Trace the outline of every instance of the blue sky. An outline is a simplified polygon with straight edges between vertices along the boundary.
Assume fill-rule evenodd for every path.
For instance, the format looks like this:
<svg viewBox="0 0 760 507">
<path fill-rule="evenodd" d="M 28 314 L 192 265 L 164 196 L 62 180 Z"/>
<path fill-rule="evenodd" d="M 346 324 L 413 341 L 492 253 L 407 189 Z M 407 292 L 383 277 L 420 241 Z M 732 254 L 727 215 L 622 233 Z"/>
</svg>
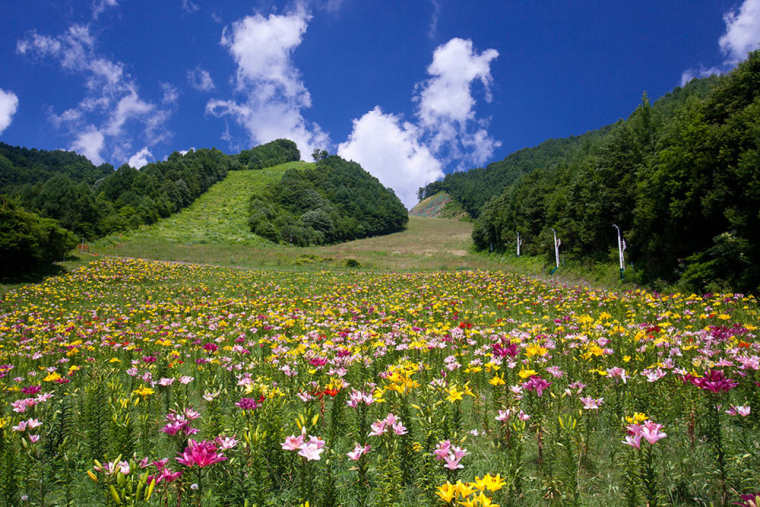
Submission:
<svg viewBox="0 0 760 507">
<path fill-rule="evenodd" d="M 172 0 L 153 2 L 133 0 L 11 0 L 4 5 L 0 31 L 0 142 L 44 149 L 72 149 L 99 163 L 142 165 L 181 150 L 214 146 L 229 154 L 281 136 L 295 139 L 306 161 L 315 147 L 358 161 L 411 206 L 417 188 L 447 172 L 481 166 L 549 138 L 580 134 L 629 115 L 645 90 L 654 100 L 691 77 L 726 72 L 760 44 L 760 0 L 665 1 L 602 1 L 304 0 L 300 2 Z"/>
</svg>

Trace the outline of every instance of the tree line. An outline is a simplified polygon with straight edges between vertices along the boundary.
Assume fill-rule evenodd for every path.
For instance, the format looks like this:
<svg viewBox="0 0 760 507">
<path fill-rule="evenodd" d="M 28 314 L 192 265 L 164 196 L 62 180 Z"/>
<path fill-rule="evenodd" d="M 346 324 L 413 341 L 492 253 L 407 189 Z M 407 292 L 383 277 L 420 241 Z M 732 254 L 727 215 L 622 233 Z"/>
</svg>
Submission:
<svg viewBox="0 0 760 507">
<path fill-rule="evenodd" d="M 727 288 L 756 292 L 760 290 L 760 75 L 760 51 L 756 51 L 728 75 L 697 80 L 676 89 L 651 105 L 645 95 L 636 110 L 626 119 L 600 131 L 586 148 L 554 159 L 516 178 L 482 207 L 472 234 L 477 248 L 512 252 L 518 231 L 524 240 L 524 253 L 552 255 L 552 227 L 561 235 L 563 254 L 581 260 L 606 261 L 618 257 L 614 223 L 622 229 L 627 245 L 627 256 L 639 281 L 649 284 L 674 283 L 691 290 Z"/>
<path fill-rule="evenodd" d="M 70 250 L 62 247 L 70 244 L 70 238 L 92 240 L 114 232 L 129 230 L 144 224 L 151 224 L 188 206 L 211 186 L 225 177 L 228 171 L 251 168 L 260 170 L 266 163 L 271 165 L 301 159 L 294 141 L 280 139 L 234 155 L 227 155 L 214 148 L 193 150 L 184 153 L 174 152 L 164 161 L 150 163 L 138 170 L 125 164 L 115 170 L 108 163 L 97 167 L 84 157 L 64 151 L 32 150 L 0 144 L 0 194 L 5 194 L 2 201 L 4 217 L 9 221 L 0 231 L 0 253 L 3 259 L 18 259 L 15 263 L 5 262 L 5 269 L 12 272 L 27 269 L 29 265 L 61 257 L 51 253 Z M 54 249 L 44 237 L 62 239 Z M 59 234 L 51 224 L 72 234 Z M 27 255 L 28 247 L 35 251 L 35 255 Z"/>
</svg>

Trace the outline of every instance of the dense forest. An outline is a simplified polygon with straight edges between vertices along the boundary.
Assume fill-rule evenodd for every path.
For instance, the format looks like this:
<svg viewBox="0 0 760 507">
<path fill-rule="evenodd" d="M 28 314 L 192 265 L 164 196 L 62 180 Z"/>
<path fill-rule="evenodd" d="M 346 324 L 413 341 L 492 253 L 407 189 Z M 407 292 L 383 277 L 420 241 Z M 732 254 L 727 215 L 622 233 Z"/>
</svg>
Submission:
<svg viewBox="0 0 760 507">
<path fill-rule="evenodd" d="M 276 164 L 300 159 L 300 154 L 294 142 L 280 139 L 234 155 L 227 155 L 216 149 L 191 150 L 183 154 L 174 152 L 164 161 L 147 164 L 139 170 L 124 164 L 115 171 L 107 164 L 96 167 L 84 157 L 69 152 L 36 150 L 0 145 L 0 192 L 6 195 L 3 201 L 7 213 L 19 215 L 14 227 L 7 226 L 2 231 L 4 245 L 30 245 L 21 237 L 27 234 L 24 224 L 32 223 L 36 216 L 46 228 L 53 221 L 82 240 L 91 240 L 111 233 L 135 228 L 143 224 L 149 224 L 178 211 L 189 205 L 212 185 L 225 177 L 228 171 L 249 168 L 260 169 L 265 164 Z M 48 253 L 40 252 L 29 259 L 50 260 Z M 36 242 L 40 249 L 48 248 L 50 243 Z M 9 250 L 3 252 L 3 257 L 12 255 Z"/>
<path fill-rule="evenodd" d="M 324 154 L 319 156 L 315 167 L 303 170 L 291 169 L 285 172 L 280 181 L 271 185 L 260 194 L 252 196 L 249 209 L 250 213 L 249 224 L 253 232 L 270 240 L 302 246 L 337 242 L 401 231 L 408 221 L 407 210 L 393 192 L 364 170 L 356 162 L 348 162 L 337 156 L 328 156 Z"/>
<path fill-rule="evenodd" d="M 506 186 L 482 207 L 472 235 L 477 248 L 512 252 L 518 231 L 524 241 L 523 252 L 551 255 L 552 227 L 560 235 L 562 253 L 572 258 L 599 261 L 617 257 L 614 223 L 622 229 L 627 246 L 626 256 L 634 268 L 635 277 L 643 283 L 677 283 L 688 289 L 730 288 L 755 292 L 760 290 L 760 86 L 760 51 L 755 52 L 728 75 L 693 81 L 650 105 L 646 97 L 629 117 L 599 132 L 588 147 L 535 166 Z M 454 196 L 458 189 L 446 188 Z"/>
</svg>

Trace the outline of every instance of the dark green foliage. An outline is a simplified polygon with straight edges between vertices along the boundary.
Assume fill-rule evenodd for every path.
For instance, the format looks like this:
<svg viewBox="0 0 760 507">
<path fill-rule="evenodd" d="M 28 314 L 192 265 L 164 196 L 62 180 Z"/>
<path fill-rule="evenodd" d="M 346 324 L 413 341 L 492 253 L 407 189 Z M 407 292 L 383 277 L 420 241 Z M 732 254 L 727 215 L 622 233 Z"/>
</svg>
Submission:
<svg viewBox="0 0 760 507">
<path fill-rule="evenodd" d="M 62 226 L 77 234 L 82 239 L 92 240 L 110 233 L 132 229 L 144 224 L 151 224 L 186 207 L 211 186 L 224 178 L 229 170 L 265 167 L 299 159 L 300 155 L 296 145 L 292 141 L 281 139 L 242 152 L 238 155 L 226 155 L 215 149 L 203 149 L 190 151 L 184 154 L 174 152 L 164 161 L 149 164 L 138 170 L 124 164 L 115 171 L 107 163 L 96 168 L 84 157 L 70 152 L 29 150 L 10 146 L 0 143 L 0 191 L 16 196 L 24 207 L 44 217 L 58 220 Z M 262 226 L 262 235 L 276 240 L 280 237 L 269 227 Z"/>
<path fill-rule="evenodd" d="M 303 170 L 291 169 L 285 172 L 279 182 L 267 188 L 263 195 L 252 195 L 249 207 L 249 226 L 254 233 L 271 240 L 302 246 L 338 242 L 399 231 L 405 227 L 408 217 L 406 210 L 392 191 L 382 186 L 378 180 L 367 173 L 357 163 L 346 161 L 336 156 L 327 156 L 320 159 L 314 168 Z"/>
<path fill-rule="evenodd" d="M 502 161 L 491 163 L 485 168 L 478 168 L 463 172 L 457 172 L 446 175 L 443 180 L 434 182 L 418 190 L 418 198 L 421 200 L 446 190 L 472 217 L 477 217 L 488 200 L 498 195 L 508 185 L 512 184 L 522 176 L 539 167 L 553 167 L 569 160 L 581 157 L 605 134 L 609 127 L 578 136 L 561 139 L 551 139 L 535 147 L 523 149 L 511 154 Z"/>
<path fill-rule="evenodd" d="M 77 245 L 77 240 L 74 234 L 60 226 L 55 220 L 43 218 L 36 214 L 23 209 L 12 201 L 0 196 L 0 274 L 5 275 L 25 271 L 63 259 L 66 254 Z"/>
<path fill-rule="evenodd" d="M 0 143 L 0 192 L 8 193 L 24 184 L 33 184 L 43 182 L 56 175 L 64 175 L 76 182 L 91 184 L 113 172 L 113 167 L 108 164 L 94 165 L 85 157 L 72 152 L 58 150 L 50 151 L 22 148 Z"/>
<path fill-rule="evenodd" d="M 620 226 L 628 243 L 627 257 L 644 283 L 680 283 L 685 289 L 731 289 L 753 291 L 760 289 L 760 101 L 760 52 L 755 52 L 729 75 L 693 81 L 650 105 L 646 97 L 629 118 L 607 128 L 594 147 L 581 157 L 567 157 L 552 165 L 542 166 L 516 180 L 485 205 L 472 233 L 477 248 L 513 251 L 517 230 L 524 241 L 523 253 L 551 255 L 551 228 L 556 228 L 562 240 L 562 254 L 578 259 L 605 260 L 617 256 L 614 223 Z"/>
<path fill-rule="evenodd" d="M 300 153 L 296 144 L 292 141 L 285 139 L 279 139 L 256 147 L 250 150 L 245 150 L 236 156 L 240 166 L 231 169 L 260 169 L 292 161 L 296 161 L 300 160 Z"/>
</svg>

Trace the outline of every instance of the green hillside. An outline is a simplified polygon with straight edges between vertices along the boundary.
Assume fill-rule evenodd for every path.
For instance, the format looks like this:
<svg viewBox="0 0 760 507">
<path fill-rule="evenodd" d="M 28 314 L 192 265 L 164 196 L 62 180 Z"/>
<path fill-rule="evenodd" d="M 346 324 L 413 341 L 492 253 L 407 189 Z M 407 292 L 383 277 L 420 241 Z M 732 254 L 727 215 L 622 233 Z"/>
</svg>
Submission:
<svg viewBox="0 0 760 507">
<path fill-rule="evenodd" d="M 447 192 L 441 191 L 422 200 L 409 211 L 410 216 L 445 218 L 457 218 L 464 219 L 468 217 L 467 213 L 458 202 L 453 199 Z"/>
<path fill-rule="evenodd" d="M 248 203 L 252 194 L 261 192 L 267 185 L 278 182 L 286 170 L 296 168 L 302 169 L 314 165 L 306 162 L 290 162 L 262 169 L 230 171 L 223 180 L 213 185 L 192 204 L 178 213 L 147 226 L 142 226 L 137 230 L 123 234 L 112 235 L 97 242 L 100 244 L 142 239 L 156 239 L 182 243 L 255 244 L 267 241 L 250 232 L 248 224 Z"/>
</svg>

